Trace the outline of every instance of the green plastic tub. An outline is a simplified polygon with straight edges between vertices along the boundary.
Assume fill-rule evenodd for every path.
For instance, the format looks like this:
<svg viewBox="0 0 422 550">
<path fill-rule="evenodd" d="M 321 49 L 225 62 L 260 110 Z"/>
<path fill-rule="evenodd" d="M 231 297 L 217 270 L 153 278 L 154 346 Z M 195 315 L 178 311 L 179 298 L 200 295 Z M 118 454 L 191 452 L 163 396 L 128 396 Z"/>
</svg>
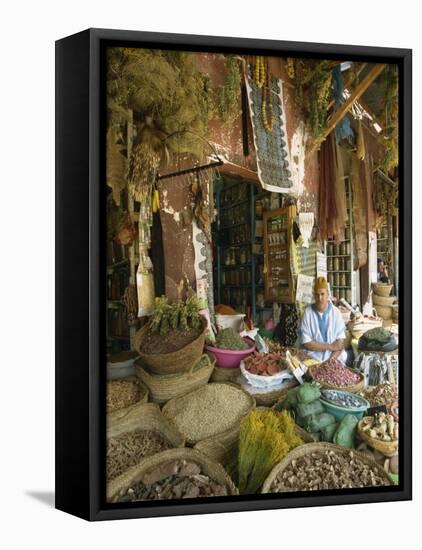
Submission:
<svg viewBox="0 0 422 550">
<path fill-rule="evenodd" d="M 352 393 L 338 390 L 329 390 L 334 391 L 338 394 L 342 394 L 345 396 L 352 396 L 362 401 L 362 406 L 358 407 L 344 406 L 337 405 L 324 399 L 323 392 L 320 399 L 327 413 L 331 414 L 335 417 L 337 421 L 341 421 L 343 417 L 347 414 L 352 414 L 359 420 L 363 417 L 366 411 L 370 407 L 370 403 L 362 397 Z"/>
</svg>

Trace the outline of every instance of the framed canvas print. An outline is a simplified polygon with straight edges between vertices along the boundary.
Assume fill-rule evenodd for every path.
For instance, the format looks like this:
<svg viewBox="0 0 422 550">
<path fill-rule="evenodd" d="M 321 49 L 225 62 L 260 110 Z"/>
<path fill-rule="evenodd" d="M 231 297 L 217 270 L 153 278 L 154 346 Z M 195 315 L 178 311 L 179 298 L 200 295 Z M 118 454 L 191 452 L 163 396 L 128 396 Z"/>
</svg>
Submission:
<svg viewBox="0 0 422 550">
<path fill-rule="evenodd" d="M 93 29 L 56 41 L 56 507 L 86 519 L 97 520 L 402 500 L 411 499 L 411 51 L 402 49 Z"/>
</svg>

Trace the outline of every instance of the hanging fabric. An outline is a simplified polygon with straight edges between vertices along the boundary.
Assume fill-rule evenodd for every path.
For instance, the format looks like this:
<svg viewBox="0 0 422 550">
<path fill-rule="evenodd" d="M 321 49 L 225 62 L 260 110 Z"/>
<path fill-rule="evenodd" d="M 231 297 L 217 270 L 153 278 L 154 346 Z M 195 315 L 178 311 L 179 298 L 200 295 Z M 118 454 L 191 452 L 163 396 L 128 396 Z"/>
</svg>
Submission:
<svg viewBox="0 0 422 550">
<path fill-rule="evenodd" d="M 273 192 L 297 195 L 297 187 L 292 178 L 292 172 L 290 166 L 289 144 L 286 129 L 286 118 L 283 99 L 283 88 L 281 80 L 267 75 L 268 84 L 263 83 L 261 87 L 256 83 L 251 73 L 250 66 L 245 72 L 245 79 L 257 161 L 258 176 L 263 189 Z"/>
</svg>

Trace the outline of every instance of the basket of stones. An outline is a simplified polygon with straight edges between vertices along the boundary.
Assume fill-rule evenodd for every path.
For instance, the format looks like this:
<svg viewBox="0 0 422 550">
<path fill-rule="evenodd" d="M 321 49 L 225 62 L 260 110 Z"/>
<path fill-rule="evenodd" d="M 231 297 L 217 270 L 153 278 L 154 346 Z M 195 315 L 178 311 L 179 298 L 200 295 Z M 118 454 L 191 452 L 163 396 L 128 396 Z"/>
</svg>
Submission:
<svg viewBox="0 0 422 550">
<path fill-rule="evenodd" d="M 229 383 L 210 383 L 181 397 L 169 401 L 162 409 L 164 416 L 172 420 L 180 432 L 185 438 L 187 444 L 193 446 L 203 439 L 231 433 L 235 439 L 240 429 L 240 422 L 255 406 L 255 399 L 236 385 Z"/>
<path fill-rule="evenodd" d="M 237 495 L 238 491 L 223 467 L 195 449 L 182 448 L 164 451 L 150 458 L 127 470 L 120 476 L 108 484 L 107 491 L 107 502 L 127 502 L 157 500 L 185 499 L 202 497 L 225 496 Z"/>
<path fill-rule="evenodd" d="M 262 493 L 273 493 L 320 490 L 329 490 L 368 487 L 392 485 L 391 481 L 384 469 L 368 456 L 353 450 L 329 443 L 309 443 L 293 450 L 280 462 L 275 466 L 267 478 L 263 486 Z"/>
<path fill-rule="evenodd" d="M 106 404 L 107 413 L 109 414 L 119 410 L 123 410 L 138 403 L 146 403 L 148 400 L 148 388 L 135 376 L 131 376 L 126 378 L 110 380 L 107 381 L 106 398 Z"/>
<path fill-rule="evenodd" d="M 107 453 L 106 458 L 107 480 L 109 481 L 119 476 L 127 469 L 139 463 L 144 459 L 165 450 L 184 446 L 184 438 L 172 423 L 162 415 L 158 405 L 151 403 L 142 403 L 133 407 L 124 414 L 119 411 L 108 416 L 107 431 Z"/>
</svg>

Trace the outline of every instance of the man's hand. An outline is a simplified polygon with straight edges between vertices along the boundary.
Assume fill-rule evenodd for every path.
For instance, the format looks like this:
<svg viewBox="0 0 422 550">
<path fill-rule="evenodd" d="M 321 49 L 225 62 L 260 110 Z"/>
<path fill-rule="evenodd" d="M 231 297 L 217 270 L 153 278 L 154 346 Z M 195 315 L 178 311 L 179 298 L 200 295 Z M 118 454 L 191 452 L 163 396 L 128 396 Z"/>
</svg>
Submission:
<svg viewBox="0 0 422 550">
<path fill-rule="evenodd" d="M 338 339 L 333 343 L 328 345 L 329 347 L 328 346 L 329 351 L 337 352 L 341 352 L 344 348 L 344 340 L 342 339 Z"/>
</svg>

